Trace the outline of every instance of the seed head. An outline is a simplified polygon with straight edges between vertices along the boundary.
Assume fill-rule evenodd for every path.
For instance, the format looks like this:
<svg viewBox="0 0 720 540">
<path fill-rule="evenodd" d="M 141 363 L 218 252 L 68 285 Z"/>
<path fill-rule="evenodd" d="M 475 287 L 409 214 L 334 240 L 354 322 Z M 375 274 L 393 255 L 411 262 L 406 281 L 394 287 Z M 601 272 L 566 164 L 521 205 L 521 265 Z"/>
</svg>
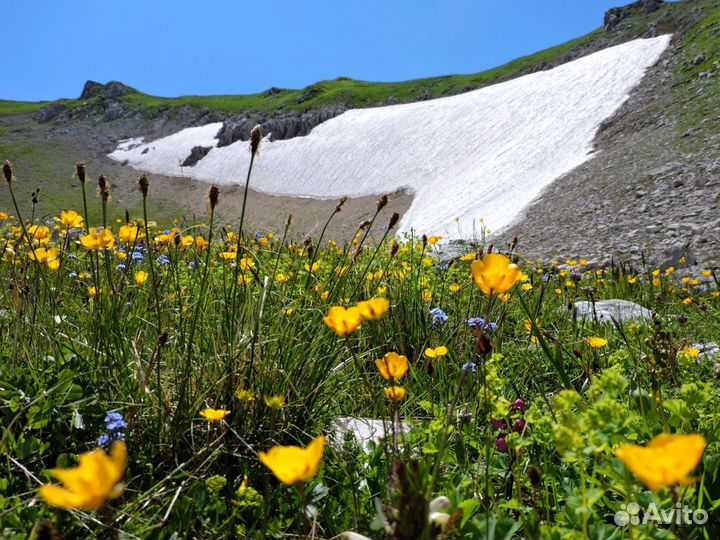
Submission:
<svg viewBox="0 0 720 540">
<path fill-rule="evenodd" d="M 5 180 L 8 184 L 12 182 L 14 179 L 12 166 L 11 161 L 7 160 L 4 162 L 3 169 L 3 175 L 5 179 Z"/>
<path fill-rule="evenodd" d="M 107 203 L 110 197 L 110 189 L 109 184 L 105 176 L 101 175 L 98 179 L 98 195 L 104 203 Z"/>
<path fill-rule="evenodd" d="M 393 241 L 392 242 L 390 248 L 390 256 L 393 257 L 396 255 L 399 249 L 399 245 L 397 242 Z"/>
<path fill-rule="evenodd" d="M 340 212 L 342 208 L 346 202 L 347 201 L 347 197 L 343 196 L 340 200 L 336 206 L 335 210 L 335 214 L 336 213 Z"/>
<path fill-rule="evenodd" d="M 368 227 L 372 224 L 372 220 L 371 219 L 367 219 L 360 223 L 360 224 L 358 228 L 360 229 L 364 229 Z"/>
<path fill-rule="evenodd" d="M 381 197 L 377 199 L 376 203 L 376 207 L 378 213 L 379 212 L 387 205 L 388 201 L 388 196 L 386 195 L 382 195 Z"/>
<path fill-rule="evenodd" d="M 219 200 L 219 190 L 216 185 L 212 185 L 209 189 L 207 195 L 207 203 L 209 211 L 213 211 L 217 205 Z"/>
<path fill-rule="evenodd" d="M 396 213 L 393 213 L 388 224 L 388 231 L 395 227 L 397 224 L 400 218 L 399 213 L 395 212 Z"/>
<path fill-rule="evenodd" d="M 260 144 L 262 137 L 262 128 L 260 124 L 258 124 L 250 131 L 250 148 L 252 157 L 258 154 Z"/>
<path fill-rule="evenodd" d="M 86 181 L 86 169 L 85 162 L 83 161 L 78 161 L 75 166 L 76 173 L 75 171 L 75 173 L 81 183 L 84 184 Z"/>
<path fill-rule="evenodd" d="M 287 218 L 285 224 L 285 230 L 287 231 L 290 227 L 292 223 L 292 216 L 290 213 Z"/>
<path fill-rule="evenodd" d="M 144 174 L 137 177 L 138 190 L 142 193 L 143 199 L 147 197 L 149 189 L 149 181 L 148 176 Z"/>
</svg>

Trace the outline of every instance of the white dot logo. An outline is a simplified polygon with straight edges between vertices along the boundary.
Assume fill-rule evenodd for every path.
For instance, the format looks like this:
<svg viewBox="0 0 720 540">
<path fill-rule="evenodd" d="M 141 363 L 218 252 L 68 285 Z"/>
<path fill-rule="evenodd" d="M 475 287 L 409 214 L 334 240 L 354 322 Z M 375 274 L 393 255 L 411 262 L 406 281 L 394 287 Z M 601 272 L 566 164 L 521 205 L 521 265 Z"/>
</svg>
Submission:
<svg viewBox="0 0 720 540">
<path fill-rule="evenodd" d="M 627 505 L 623 504 L 620 506 L 620 510 L 617 511 L 614 516 L 614 522 L 619 526 L 623 527 L 629 524 L 636 525 L 640 524 L 639 512 L 640 514 L 640 505 L 634 502 Z"/>
</svg>

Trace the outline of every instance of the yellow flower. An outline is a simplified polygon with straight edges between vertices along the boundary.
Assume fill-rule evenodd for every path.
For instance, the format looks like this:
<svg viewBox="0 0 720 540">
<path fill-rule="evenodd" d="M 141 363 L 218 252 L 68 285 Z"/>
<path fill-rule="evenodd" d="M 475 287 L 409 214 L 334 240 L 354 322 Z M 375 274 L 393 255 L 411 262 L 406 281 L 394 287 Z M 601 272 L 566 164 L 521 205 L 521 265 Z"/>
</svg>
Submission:
<svg viewBox="0 0 720 540">
<path fill-rule="evenodd" d="M 449 287 L 449 291 L 454 294 L 456 294 L 460 292 L 461 290 L 461 286 L 458 284 L 451 284 Z"/>
<path fill-rule="evenodd" d="M 202 250 L 208 247 L 209 244 L 207 240 L 206 240 L 202 237 L 199 236 L 195 238 L 195 246 L 198 250 Z"/>
<path fill-rule="evenodd" d="M 266 405 L 271 409 L 275 410 L 279 410 L 285 407 L 286 403 L 285 396 L 281 395 L 276 395 L 274 396 L 266 396 L 263 398 Z"/>
<path fill-rule="evenodd" d="M 348 309 L 341 306 L 334 306 L 330 308 L 327 316 L 323 320 L 340 338 L 355 331 L 361 326 L 363 319 L 360 311 L 358 307 L 352 307 Z"/>
<path fill-rule="evenodd" d="M 29 259 L 42 264 L 46 264 L 52 270 L 56 270 L 60 267 L 59 252 L 55 247 L 47 250 L 41 247 L 33 250 L 28 253 L 28 257 Z"/>
<path fill-rule="evenodd" d="M 244 271 L 251 270 L 255 268 L 255 266 L 254 261 L 250 258 L 245 257 L 240 259 L 240 269 Z"/>
<path fill-rule="evenodd" d="M 140 286 L 142 285 L 147 281 L 148 277 L 148 273 L 144 271 L 137 271 L 134 275 L 134 280 L 136 284 Z"/>
<path fill-rule="evenodd" d="M 510 259 L 500 254 L 491 253 L 486 255 L 482 260 L 473 262 L 471 266 L 471 270 L 473 279 L 479 288 L 487 295 L 500 294 L 505 293 L 512 289 L 521 276 L 521 272 L 516 265 L 511 263 Z"/>
<path fill-rule="evenodd" d="M 127 450 L 124 442 L 116 442 L 109 457 L 104 450 L 100 449 L 80 455 L 78 467 L 67 469 L 52 469 L 51 474 L 60 480 L 65 487 L 57 485 L 45 485 L 39 488 L 38 493 L 49 505 L 65 509 L 97 510 L 103 506 L 108 499 L 116 498 L 122 494 L 124 486 L 120 483 L 125 471 L 127 456 Z"/>
<path fill-rule="evenodd" d="M 703 277 L 711 277 L 712 275 L 712 271 L 703 271 L 702 274 Z"/>
<path fill-rule="evenodd" d="M 470 253 L 461 257 L 460 260 L 464 262 L 474 261 L 476 258 L 476 254 L 474 253 Z"/>
<path fill-rule="evenodd" d="M 434 245 L 438 243 L 444 237 L 438 236 L 432 236 L 428 238 L 428 243 L 432 245 Z"/>
<path fill-rule="evenodd" d="M 256 401 L 256 397 L 253 391 L 247 390 L 239 390 L 235 393 L 235 397 L 241 401 L 249 403 L 252 403 Z"/>
<path fill-rule="evenodd" d="M 319 263 L 315 262 L 315 264 L 314 262 L 311 268 L 307 262 L 305 265 L 305 270 L 311 273 L 315 273 L 318 271 L 319 267 Z"/>
<path fill-rule="evenodd" d="M 588 337 L 587 340 L 588 344 L 593 348 L 597 349 L 605 347 L 608 343 L 608 340 L 603 338 L 597 337 Z"/>
<path fill-rule="evenodd" d="M 533 287 L 532 284 L 528 283 L 524 283 L 522 286 L 523 291 L 527 291 L 525 292 L 532 290 Z"/>
<path fill-rule="evenodd" d="M 132 226 L 128 225 L 124 225 L 119 228 L 118 236 L 121 242 L 131 244 L 135 242 L 138 238 L 140 231 L 139 227 Z"/>
<path fill-rule="evenodd" d="M 70 228 L 79 227 L 83 221 L 83 217 L 73 210 L 61 212 L 60 220 L 66 228 Z"/>
<path fill-rule="evenodd" d="M 425 351 L 425 355 L 429 358 L 439 358 L 444 356 L 448 354 L 448 349 L 444 346 L 440 346 L 435 348 L 427 348 Z"/>
<path fill-rule="evenodd" d="M 28 234 L 32 239 L 40 242 L 45 243 L 49 242 L 51 235 L 49 228 L 45 226 L 32 225 L 28 229 Z"/>
<path fill-rule="evenodd" d="M 685 347 L 682 352 L 687 356 L 690 358 L 697 358 L 699 355 L 701 351 L 697 348 Z"/>
<path fill-rule="evenodd" d="M 305 448 L 294 446 L 277 446 L 272 448 L 267 452 L 259 452 L 259 460 L 271 470 L 274 475 L 283 483 L 287 485 L 292 485 L 310 480 L 317 474 L 323 457 L 325 445 L 325 438 L 321 436 L 314 440 Z"/>
<path fill-rule="evenodd" d="M 399 402 L 405 399 L 406 395 L 406 391 L 404 388 L 397 386 L 392 386 L 383 390 L 387 398 L 393 401 Z"/>
<path fill-rule="evenodd" d="M 687 305 L 691 305 L 693 303 L 693 299 L 689 297 L 683 300 L 683 304 Z"/>
<path fill-rule="evenodd" d="M 409 367 L 408 359 L 404 356 L 393 352 L 387 352 L 382 359 L 375 360 L 375 363 L 382 377 L 386 379 L 386 380 L 397 381 L 405 375 Z"/>
<path fill-rule="evenodd" d="M 688 476 L 697 466 L 703 454 L 706 444 L 705 438 L 700 434 L 682 435 L 664 433 L 656 437 L 648 443 L 647 447 L 643 447 L 633 444 L 624 444 L 615 453 L 635 475 L 652 490 L 657 491 L 664 487 L 670 487 L 680 484 L 684 485 L 694 482 Z"/>
<path fill-rule="evenodd" d="M 628 284 L 633 285 L 637 283 L 637 279 L 636 277 L 632 277 L 627 279 Z"/>
<path fill-rule="evenodd" d="M 226 252 L 222 252 L 219 254 L 222 259 L 227 260 L 234 260 L 238 257 L 236 252 L 230 252 L 224 251 Z"/>
<path fill-rule="evenodd" d="M 390 304 L 389 300 L 381 297 L 377 297 L 370 300 L 358 303 L 357 306 L 361 316 L 364 320 L 373 321 L 383 318 L 389 308 Z"/>
<path fill-rule="evenodd" d="M 95 227 L 89 229 L 89 233 L 79 238 L 81 243 L 87 250 L 96 250 L 109 249 L 115 247 L 115 239 L 111 231 L 106 228 L 99 231 Z"/>
<path fill-rule="evenodd" d="M 290 279 L 289 276 L 283 273 L 280 273 L 276 275 L 275 279 L 278 283 L 283 284 L 287 283 Z"/>
<path fill-rule="evenodd" d="M 88 286 L 87 291 L 88 289 L 88 294 L 93 298 L 97 296 L 98 292 L 98 290 L 93 286 Z M 102 292 L 102 289 L 99 291 Z"/>
<path fill-rule="evenodd" d="M 429 289 L 425 289 L 422 293 L 422 297 L 424 301 L 430 302 L 433 298 L 433 294 L 431 290 Z"/>
<path fill-rule="evenodd" d="M 206 409 L 200 412 L 200 416 L 201 416 L 210 422 L 217 422 L 221 421 L 231 413 L 227 410 L 219 410 L 210 408 L 206 408 Z"/>
</svg>

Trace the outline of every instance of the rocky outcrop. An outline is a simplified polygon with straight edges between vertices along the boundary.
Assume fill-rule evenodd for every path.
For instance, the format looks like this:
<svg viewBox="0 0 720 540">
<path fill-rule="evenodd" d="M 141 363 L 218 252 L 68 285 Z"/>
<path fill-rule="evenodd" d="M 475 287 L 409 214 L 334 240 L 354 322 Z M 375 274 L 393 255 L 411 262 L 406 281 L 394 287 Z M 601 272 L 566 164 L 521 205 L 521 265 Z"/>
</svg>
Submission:
<svg viewBox="0 0 720 540">
<path fill-rule="evenodd" d="M 46 123 L 52 121 L 67 111 L 68 107 L 61 103 L 54 103 L 42 109 L 38 112 L 37 121 L 40 123 Z"/>
<path fill-rule="evenodd" d="M 181 163 L 181 166 L 186 167 L 192 167 L 199 161 L 207 155 L 213 147 L 196 146 L 191 149 L 190 155 Z"/>
<path fill-rule="evenodd" d="M 240 140 L 245 141 L 249 139 L 250 132 L 255 125 L 260 124 L 264 134 L 269 134 L 271 140 L 282 140 L 307 135 L 316 126 L 344 112 L 346 108 L 342 106 L 337 106 L 302 112 L 276 113 L 270 117 L 255 115 L 246 115 L 234 117 L 226 120 L 218 133 L 218 147 L 227 146 Z"/>
<path fill-rule="evenodd" d="M 633 14 L 633 12 L 638 12 L 643 15 L 648 15 L 658 10 L 663 5 L 663 0 L 638 0 L 630 5 L 610 9 L 606 13 L 604 19 L 604 30 L 609 31 L 614 30 L 622 20 Z"/>
<path fill-rule="evenodd" d="M 135 91 L 134 89 L 118 81 L 111 81 L 104 85 L 94 81 L 88 80 L 84 86 L 79 100 L 87 100 L 100 95 L 107 99 L 116 99 Z"/>
</svg>

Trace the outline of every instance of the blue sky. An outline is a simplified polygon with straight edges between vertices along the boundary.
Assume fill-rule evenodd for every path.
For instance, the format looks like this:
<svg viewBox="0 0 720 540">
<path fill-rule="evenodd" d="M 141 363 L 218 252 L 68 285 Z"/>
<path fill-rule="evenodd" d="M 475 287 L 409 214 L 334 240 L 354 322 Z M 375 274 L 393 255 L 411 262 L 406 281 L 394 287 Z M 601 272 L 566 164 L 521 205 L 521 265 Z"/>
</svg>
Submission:
<svg viewBox="0 0 720 540">
<path fill-rule="evenodd" d="M 477 72 L 580 36 L 602 25 L 603 12 L 624 0 L 255 0 L 142 0 L 27 0 L 0 0 L 3 41 L 3 72 L 0 99 L 39 100 L 79 96 L 85 80 L 119 80 L 149 94 L 164 96 L 255 93 L 273 87 L 300 88 L 321 80 L 343 76 L 372 81 L 397 81 L 429 76 Z"/>
</svg>

